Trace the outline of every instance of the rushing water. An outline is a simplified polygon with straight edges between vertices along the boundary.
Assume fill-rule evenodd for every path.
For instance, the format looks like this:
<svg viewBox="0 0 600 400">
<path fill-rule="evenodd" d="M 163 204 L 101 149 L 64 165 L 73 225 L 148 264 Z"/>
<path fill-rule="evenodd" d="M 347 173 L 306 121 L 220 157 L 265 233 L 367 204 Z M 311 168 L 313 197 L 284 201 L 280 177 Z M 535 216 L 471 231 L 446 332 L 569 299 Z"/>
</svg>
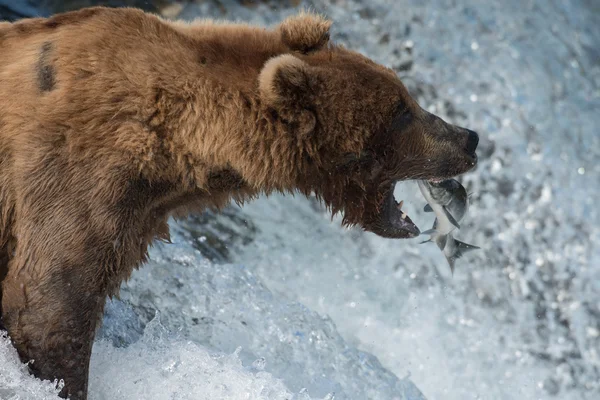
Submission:
<svg viewBox="0 0 600 400">
<path fill-rule="evenodd" d="M 222 220 L 230 235 L 214 243 L 229 244 L 226 257 L 211 257 L 205 244 L 213 238 L 194 231 L 192 223 L 175 229 L 176 245 L 155 248 L 149 265 L 137 273 L 123 291 L 123 301 L 109 304 L 101 336 L 124 349 L 102 341 L 95 346 L 91 376 L 92 399 L 135 398 L 196 398 L 193 393 L 211 393 L 213 398 L 309 398 L 322 398 L 334 392 L 337 399 L 419 399 L 412 380 L 428 399 L 597 399 L 600 395 L 600 219 L 595 204 L 600 192 L 600 2 L 580 1 L 376 0 L 368 1 L 334 0 L 309 3 L 335 20 L 333 38 L 397 70 L 423 106 L 452 122 L 481 132 L 481 161 L 477 170 L 461 178 L 474 197 L 458 237 L 483 248 L 458 261 L 454 278 L 434 245 L 418 245 L 419 240 L 392 241 L 340 227 L 313 199 L 274 196 L 256 201 Z M 215 16 L 271 25 L 294 9 L 261 5 L 247 8 L 232 0 L 185 5 L 180 17 Z M 0 343 L 0 381 L 27 400 L 28 393 L 41 393 L 49 387 L 26 377 L 6 341 Z M 395 197 L 405 199 L 406 210 L 422 229 L 430 227 L 432 217 L 422 212 L 424 202 L 413 182 L 398 186 Z M 148 323 L 159 310 L 161 319 Z M 196 248 L 216 262 L 203 259 Z"/>
</svg>

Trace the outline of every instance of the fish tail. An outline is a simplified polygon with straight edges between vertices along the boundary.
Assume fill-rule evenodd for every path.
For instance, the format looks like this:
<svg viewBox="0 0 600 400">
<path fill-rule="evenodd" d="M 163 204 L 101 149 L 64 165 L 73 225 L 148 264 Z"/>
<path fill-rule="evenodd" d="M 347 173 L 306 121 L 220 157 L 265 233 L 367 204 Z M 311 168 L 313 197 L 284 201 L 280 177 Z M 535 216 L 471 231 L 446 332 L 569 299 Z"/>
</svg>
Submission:
<svg viewBox="0 0 600 400">
<path fill-rule="evenodd" d="M 451 237 L 450 240 L 454 241 L 452 254 L 447 254 L 444 252 L 446 258 L 449 264 L 451 271 L 452 275 L 454 274 L 455 264 L 456 259 L 460 258 L 466 253 L 473 250 L 480 249 L 479 247 L 469 244 L 462 242 Z"/>
<path fill-rule="evenodd" d="M 446 258 L 450 268 L 452 276 L 454 275 L 455 264 L 455 260 L 456 258 L 452 256 L 446 256 Z"/>
<path fill-rule="evenodd" d="M 465 253 L 473 250 L 480 249 L 480 247 L 473 245 L 465 243 L 455 239 L 456 245 L 456 250 L 455 255 L 456 253 L 456 258 L 460 258 Z"/>
</svg>

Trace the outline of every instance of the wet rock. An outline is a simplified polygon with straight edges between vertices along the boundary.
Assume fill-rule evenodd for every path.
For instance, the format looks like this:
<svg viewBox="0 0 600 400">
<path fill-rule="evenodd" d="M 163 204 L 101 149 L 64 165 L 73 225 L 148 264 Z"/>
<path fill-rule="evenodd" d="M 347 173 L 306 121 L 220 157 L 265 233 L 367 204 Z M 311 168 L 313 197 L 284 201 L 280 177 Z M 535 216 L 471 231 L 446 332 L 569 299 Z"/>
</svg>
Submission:
<svg viewBox="0 0 600 400">
<path fill-rule="evenodd" d="M 503 178 L 505 179 L 500 179 L 497 183 L 497 190 L 501 195 L 505 197 L 509 197 L 514 191 L 514 182 L 508 179 Z"/>
<path fill-rule="evenodd" d="M 279 8 L 298 7 L 302 2 L 302 0 L 236 0 L 241 5 L 253 9 L 261 5 L 265 5 L 273 9 Z M 227 13 L 227 6 L 226 2 L 216 1 L 221 9 L 222 9 L 223 13 Z"/>
<path fill-rule="evenodd" d="M 386 45 L 384 44 L 389 44 L 390 40 L 390 36 L 389 33 L 386 33 L 382 35 L 379 41 L 379 44 Z"/>
<path fill-rule="evenodd" d="M 86 7 L 95 6 L 121 7 L 126 6 L 131 7 L 135 7 L 154 12 L 161 12 L 163 9 L 168 10 L 168 6 L 176 2 L 169 0 L 30 0 L 24 1 L 4 0 L 0 0 L 0 20 L 16 20 L 22 18 L 41 16 L 48 16 L 55 13 L 70 11 Z"/>
<path fill-rule="evenodd" d="M 368 19 L 372 19 L 376 17 L 376 13 L 375 10 L 369 7 L 364 7 L 366 8 L 362 8 L 359 12 L 360 17 L 363 18 Z"/>
<path fill-rule="evenodd" d="M 549 394 L 555 396 L 559 393 L 560 389 L 560 388 L 559 384 L 555 380 L 551 378 L 548 378 L 544 381 L 543 386 L 544 390 Z"/>
<path fill-rule="evenodd" d="M 208 210 L 201 214 L 194 214 L 176 224 L 172 224 L 172 229 L 176 230 L 184 237 L 192 243 L 193 247 L 200 251 L 203 256 L 213 262 L 226 262 L 231 261 L 230 256 L 230 250 L 235 247 L 247 245 L 252 242 L 257 232 L 257 228 L 253 222 L 243 215 L 239 209 L 232 206 L 226 208 L 221 212 L 216 212 Z"/>
<path fill-rule="evenodd" d="M 38 7 L 46 9 L 53 13 L 73 10 L 91 6 L 97 6 L 120 7 L 124 6 L 135 7 L 151 11 L 159 11 L 165 6 L 173 2 L 170 0 L 37 0 L 30 0 L 31 3 L 36 3 Z"/>
<path fill-rule="evenodd" d="M 414 64 L 413 60 L 407 60 L 403 62 L 399 64 L 398 64 L 393 67 L 395 71 L 398 71 L 403 72 L 411 70 Z"/>
<path fill-rule="evenodd" d="M 108 300 L 105 307 L 102 325 L 97 334 L 97 339 L 103 339 L 111 341 L 115 347 L 126 347 L 133 343 L 137 342 L 143 334 L 145 325 L 141 321 L 138 315 L 129 304 L 117 299 Z"/>
<path fill-rule="evenodd" d="M 39 15 L 40 11 L 33 5 L 29 4 L 29 2 L 18 2 L 10 0 L 0 0 L 0 20 L 4 20 L 13 21 L 21 18 Z"/>
</svg>

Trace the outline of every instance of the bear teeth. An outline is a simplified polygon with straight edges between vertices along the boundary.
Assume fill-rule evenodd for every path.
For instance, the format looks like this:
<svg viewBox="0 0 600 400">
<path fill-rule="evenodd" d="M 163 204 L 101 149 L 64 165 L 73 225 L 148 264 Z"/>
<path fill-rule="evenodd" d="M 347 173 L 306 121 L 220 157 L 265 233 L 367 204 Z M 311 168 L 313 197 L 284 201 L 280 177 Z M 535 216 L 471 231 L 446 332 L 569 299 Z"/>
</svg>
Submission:
<svg viewBox="0 0 600 400">
<path fill-rule="evenodd" d="M 397 208 L 401 213 L 401 219 L 404 220 L 406 219 L 407 215 L 402 209 L 403 203 L 404 205 L 404 200 L 402 200 L 397 204 Z"/>
</svg>

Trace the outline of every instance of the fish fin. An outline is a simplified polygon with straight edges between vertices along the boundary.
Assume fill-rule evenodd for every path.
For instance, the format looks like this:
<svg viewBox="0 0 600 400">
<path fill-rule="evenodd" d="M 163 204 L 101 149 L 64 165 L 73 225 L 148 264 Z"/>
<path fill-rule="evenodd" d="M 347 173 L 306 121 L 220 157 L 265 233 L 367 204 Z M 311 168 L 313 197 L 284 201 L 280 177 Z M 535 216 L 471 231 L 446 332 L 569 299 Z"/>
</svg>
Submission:
<svg viewBox="0 0 600 400">
<path fill-rule="evenodd" d="M 455 265 L 455 261 L 463 256 L 467 252 L 478 249 L 480 249 L 480 247 L 465 243 L 458 240 L 454 239 L 456 247 L 454 253 L 450 256 L 445 256 L 450 266 L 451 271 L 453 276 Z"/>
<path fill-rule="evenodd" d="M 424 212 L 433 212 L 433 211 L 432 207 L 428 204 L 427 203 L 424 207 Z"/>
<path fill-rule="evenodd" d="M 460 229 L 460 226 L 456 220 L 447 209 L 444 205 L 443 209 L 448 220 L 458 229 Z"/>
<path fill-rule="evenodd" d="M 473 245 L 465 243 L 455 239 L 456 244 L 457 248 L 456 254 L 456 258 L 459 258 L 465 253 L 473 250 L 480 249 L 480 247 Z"/>
<path fill-rule="evenodd" d="M 447 243 L 448 237 L 448 235 L 441 235 L 437 237 L 435 241 L 438 246 L 440 250 L 443 250 L 445 247 Z"/>
<path fill-rule="evenodd" d="M 450 267 L 451 272 L 452 276 L 454 275 L 455 265 L 455 258 L 453 257 L 446 257 L 447 260 Z"/>
<path fill-rule="evenodd" d="M 436 232 L 436 229 L 433 228 L 422 232 L 421 231 L 421 235 L 430 235 Z"/>
<path fill-rule="evenodd" d="M 455 265 L 455 261 L 457 257 L 454 255 L 449 256 L 444 253 L 444 255 L 447 261 L 451 271 L 452 276 L 454 276 Z"/>
</svg>

